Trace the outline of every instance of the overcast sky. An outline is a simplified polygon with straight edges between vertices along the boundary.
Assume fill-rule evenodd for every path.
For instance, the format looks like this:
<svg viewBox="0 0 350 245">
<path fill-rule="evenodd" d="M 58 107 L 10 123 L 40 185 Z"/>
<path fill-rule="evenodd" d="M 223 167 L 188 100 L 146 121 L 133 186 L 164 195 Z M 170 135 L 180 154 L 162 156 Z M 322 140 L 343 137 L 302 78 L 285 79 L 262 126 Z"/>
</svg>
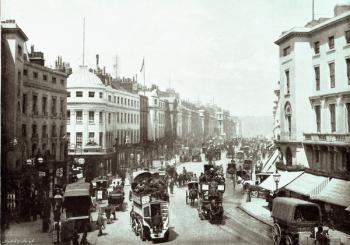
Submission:
<svg viewBox="0 0 350 245">
<path fill-rule="evenodd" d="M 138 80 L 143 84 L 143 77 L 139 72 L 143 56 L 146 56 L 146 85 L 157 84 L 162 90 L 170 86 L 180 92 L 181 98 L 193 101 L 214 102 L 237 116 L 255 115 L 262 116 L 272 116 L 273 91 L 279 79 L 278 68 L 278 47 L 273 43 L 283 31 L 288 30 L 295 26 L 304 26 L 312 17 L 312 0 L 100 0 L 2 0 L 2 19 L 15 19 L 29 38 L 28 50 L 33 43 L 36 50 L 44 52 L 47 66 L 53 65 L 58 54 L 74 68 L 82 64 L 83 17 L 86 17 L 86 36 L 85 63 L 91 67 L 95 68 L 95 55 L 100 53 L 100 65 L 105 66 L 108 72 L 114 74 L 113 63 L 117 54 L 119 61 L 118 76 L 132 76 L 138 73 Z M 315 0 L 315 9 L 316 17 L 332 17 L 335 3 L 350 3 L 350 0 Z"/>
</svg>

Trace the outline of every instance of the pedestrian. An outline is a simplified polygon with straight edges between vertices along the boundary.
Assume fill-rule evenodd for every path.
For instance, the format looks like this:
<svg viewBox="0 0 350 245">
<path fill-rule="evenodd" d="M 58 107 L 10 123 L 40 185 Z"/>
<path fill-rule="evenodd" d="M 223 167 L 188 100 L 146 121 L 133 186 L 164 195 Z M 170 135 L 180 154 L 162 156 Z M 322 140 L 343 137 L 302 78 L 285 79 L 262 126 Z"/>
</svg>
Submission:
<svg viewBox="0 0 350 245">
<path fill-rule="evenodd" d="M 107 224 L 111 224 L 112 223 L 111 218 L 111 208 L 109 204 L 105 209 L 105 212 L 107 220 Z"/>
<path fill-rule="evenodd" d="M 319 225 L 318 230 L 316 233 L 316 244 L 319 245 L 328 245 L 329 243 L 329 239 L 328 234 L 327 234 L 323 231 L 323 227 Z"/>
<path fill-rule="evenodd" d="M 113 204 L 111 204 L 111 215 L 113 215 L 113 220 L 116 220 L 116 206 Z M 121 205 L 123 205 L 122 203 Z"/>
<path fill-rule="evenodd" d="M 98 236 L 99 236 L 103 235 L 102 230 L 105 229 L 104 223 L 104 219 L 102 215 L 102 210 L 100 209 L 98 214 L 97 223 L 97 227 L 99 231 Z"/>
<path fill-rule="evenodd" d="M 172 178 L 171 177 L 169 185 L 170 189 L 170 193 L 173 194 L 175 193 L 173 193 L 174 187 L 174 179 Z"/>
</svg>

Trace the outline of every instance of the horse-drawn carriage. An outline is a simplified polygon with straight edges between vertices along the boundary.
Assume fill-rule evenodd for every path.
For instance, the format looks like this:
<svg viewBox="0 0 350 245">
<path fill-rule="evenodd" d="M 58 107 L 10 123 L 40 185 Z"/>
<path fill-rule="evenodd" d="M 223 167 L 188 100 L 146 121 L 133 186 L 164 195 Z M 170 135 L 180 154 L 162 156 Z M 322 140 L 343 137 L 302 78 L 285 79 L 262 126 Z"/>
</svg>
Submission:
<svg viewBox="0 0 350 245">
<path fill-rule="evenodd" d="M 187 187 L 188 189 L 186 191 L 186 204 L 191 204 L 191 206 L 194 206 L 195 199 L 199 200 L 198 199 L 198 191 L 199 185 L 198 181 L 191 181 L 187 183 Z"/>
<path fill-rule="evenodd" d="M 223 216 L 224 210 L 222 205 L 223 195 L 225 191 L 225 180 L 222 175 L 222 169 L 210 164 L 206 164 L 204 167 L 204 171 L 205 173 L 200 179 L 198 191 L 198 211 L 200 219 L 208 219 L 212 223 L 221 223 L 223 220 Z"/>
<path fill-rule="evenodd" d="M 317 204 L 305 201 L 300 199 L 283 197 L 278 197 L 273 200 L 272 215 L 271 215 L 274 221 L 274 224 L 272 230 L 272 238 L 275 245 L 286 244 L 286 245 L 299 244 L 303 244 L 302 240 L 311 240 L 315 237 L 314 232 L 315 227 L 316 227 L 322 223 L 322 219 L 320 206 Z"/>
<path fill-rule="evenodd" d="M 226 173 L 226 177 L 233 176 L 236 170 L 236 164 L 231 162 L 232 163 L 228 163 L 227 166 Z"/>
<path fill-rule="evenodd" d="M 193 177 L 193 172 L 185 172 L 187 173 L 182 173 L 178 175 L 177 180 L 179 188 L 180 187 L 184 187 L 182 186 L 186 185 L 187 182 L 191 181 L 192 175 Z"/>
<path fill-rule="evenodd" d="M 189 162 L 190 160 L 189 147 L 184 147 L 180 149 L 180 162 Z"/>
<path fill-rule="evenodd" d="M 192 150 L 191 159 L 192 157 L 192 162 L 196 161 L 201 162 L 202 160 L 201 156 L 201 152 L 200 148 L 193 148 Z"/>
<path fill-rule="evenodd" d="M 114 205 L 116 210 L 121 210 L 123 209 L 124 197 L 125 194 L 123 190 L 124 189 L 116 188 L 109 194 L 108 200 L 108 204 L 110 205 Z"/>
</svg>

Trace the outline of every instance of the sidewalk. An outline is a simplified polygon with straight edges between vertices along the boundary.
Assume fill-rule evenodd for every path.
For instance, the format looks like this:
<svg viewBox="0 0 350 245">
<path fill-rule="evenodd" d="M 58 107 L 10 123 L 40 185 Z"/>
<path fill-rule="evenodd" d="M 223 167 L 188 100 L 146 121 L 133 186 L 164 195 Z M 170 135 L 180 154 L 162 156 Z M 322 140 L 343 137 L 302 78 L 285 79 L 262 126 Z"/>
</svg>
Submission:
<svg viewBox="0 0 350 245">
<path fill-rule="evenodd" d="M 268 204 L 264 199 L 258 198 L 253 198 L 252 197 L 251 202 L 247 202 L 243 203 L 239 206 L 240 209 L 248 214 L 254 218 L 272 227 L 273 225 L 273 220 L 270 212 L 267 208 Z M 337 230 L 333 230 L 329 229 L 329 235 L 331 240 L 331 244 L 339 244 L 350 245 L 350 235 L 347 234 Z"/>
<path fill-rule="evenodd" d="M 36 221 L 16 223 L 11 223 L 9 228 L 3 231 L 2 230 L 1 239 L 2 244 L 33 244 L 31 245 L 44 244 L 42 245 L 52 244 L 52 237 L 51 233 L 42 233 L 42 219 L 37 219 Z"/>
</svg>

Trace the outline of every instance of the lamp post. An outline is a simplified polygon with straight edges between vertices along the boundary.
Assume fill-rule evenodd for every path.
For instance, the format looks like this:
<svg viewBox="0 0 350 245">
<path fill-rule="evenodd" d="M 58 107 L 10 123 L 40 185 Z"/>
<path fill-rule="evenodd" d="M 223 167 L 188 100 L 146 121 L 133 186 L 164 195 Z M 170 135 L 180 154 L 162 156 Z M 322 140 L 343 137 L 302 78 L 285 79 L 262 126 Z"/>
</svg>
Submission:
<svg viewBox="0 0 350 245">
<path fill-rule="evenodd" d="M 273 174 L 273 178 L 276 184 L 276 192 L 278 189 L 278 184 L 280 181 L 281 175 L 279 174 L 277 168 L 275 174 Z"/>
</svg>

